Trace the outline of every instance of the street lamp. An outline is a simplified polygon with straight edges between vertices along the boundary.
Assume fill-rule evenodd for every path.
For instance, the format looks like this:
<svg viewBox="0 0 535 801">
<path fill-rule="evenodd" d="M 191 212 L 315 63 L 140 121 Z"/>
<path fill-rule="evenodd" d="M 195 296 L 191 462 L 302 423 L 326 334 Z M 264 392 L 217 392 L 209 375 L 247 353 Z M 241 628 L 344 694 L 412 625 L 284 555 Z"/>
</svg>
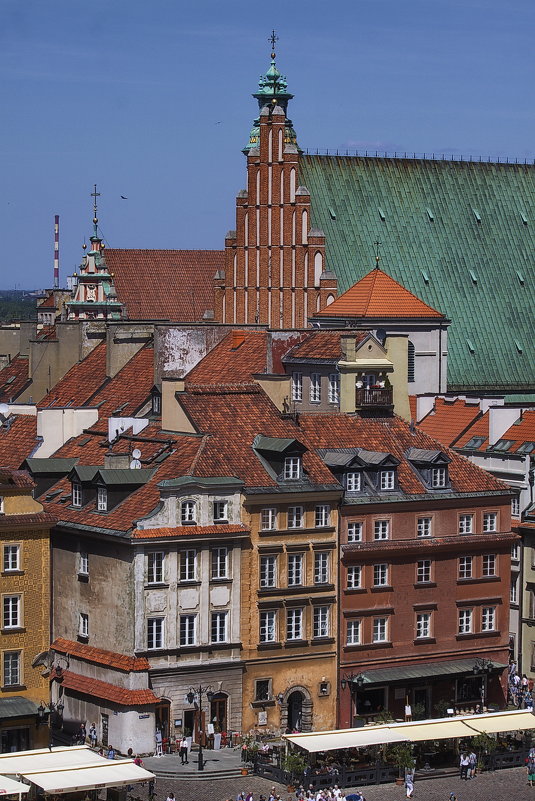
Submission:
<svg viewBox="0 0 535 801">
<path fill-rule="evenodd" d="M 486 676 L 491 672 L 494 666 L 491 660 L 484 658 L 477 658 L 472 669 L 475 676 L 482 674 L 481 686 L 480 690 L 482 707 L 485 707 Z"/>
<path fill-rule="evenodd" d="M 199 740 L 198 765 L 198 770 L 204 770 L 203 748 L 202 739 L 203 741 L 202 718 L 202 698 L 205 695 L 209 704 L 213 701 L 214 694 L 211 686 L 204 687 L 200 685 L 196 688 L 190 687 L 190 689 L 186 696 L 188 703 L 193 704 L 196 698 L 198 699 Z"/>
<path fill-rule="evenodd" d="M 351 726 L 353 722 L 353 694 L 352 689 L 355 684 L 357 685 L 358 689 L 362 689 L 365 682 L 365 677 L 362 673 L 354 674 L 352 671 L 351 673 L 343 675 L 340 681 L 340 686 L 343 692 L 349 684 L 350 698 L 350 718 L 349 725 Z"/>
</svg>

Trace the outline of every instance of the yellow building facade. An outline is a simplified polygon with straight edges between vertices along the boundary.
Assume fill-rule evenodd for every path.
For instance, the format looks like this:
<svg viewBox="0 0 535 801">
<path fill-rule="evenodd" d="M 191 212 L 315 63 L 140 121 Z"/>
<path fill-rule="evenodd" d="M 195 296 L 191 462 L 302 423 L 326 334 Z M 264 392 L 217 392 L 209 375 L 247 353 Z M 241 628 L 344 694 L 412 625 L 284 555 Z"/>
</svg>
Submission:
<svg viewBox="0 0 535 801">
<path fill-rule="evenodd" d="M 38 709 L 41 703 L 46 706 L 49 693 L 48 678 L 42 675 L 43 667 L 31 667 L 37 657 L 48 650 L 50 642 L 50 530 L 54 520 L 32 496 L 33 483 L 27 473 L 0 468 L 0 555 L 1 559 L 0 590 L 2 609 L 0 640 L 1 684 L 0 689 L 0 749 L 2 753 L 40 747 L 49 743 L 48 725 L 39 716 Z"/>
</svg>

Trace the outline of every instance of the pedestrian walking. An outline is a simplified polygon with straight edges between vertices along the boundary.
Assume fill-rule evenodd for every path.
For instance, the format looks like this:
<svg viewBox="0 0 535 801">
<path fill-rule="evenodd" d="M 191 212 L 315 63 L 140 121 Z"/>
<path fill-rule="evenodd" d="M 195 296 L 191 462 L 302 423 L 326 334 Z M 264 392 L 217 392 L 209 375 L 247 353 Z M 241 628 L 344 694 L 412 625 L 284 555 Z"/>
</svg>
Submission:
<svg viewBox="0 0 535 801">
<path fill-rule="evenodd" d="M 407 770 L 405 776 L 405 782 L 406 798 L 413 798 L 414 788 L 414 770 Z"/>
<path fill-rule="evenodd" d="M 469 763 L 468 778 L 472 779 L 475 777 L 477 768 L 477 757 L 474 751 L 471 751 L 469 755 Z"/>
<path fill-rule="evenodd" d="M 97 739 L 97 734 L 96 727 L 95 723 L 92 723 L 89 730 L 89 738 L 91 747 L 94 748 L 96 747 Z"/>
<path fill-rule="evenodd" d="M 532 787 L 535 786 L 535 748 L 531 748 L 527 758 L 526 762 L 528 785 Z"/>
<path fill-rule="evenodd" d="M 160 757 L 163 755 L 162 746 L 162 734 L 161 730 L 157 727 L 155 734 L 155 752 L 154 757 Z"/>
<path fill-rule="evenodd" d="M 460 778 L 466 780 L 468 779 L 468 769 L 470 764 L 469 757 L 467 753 L 463 751 L 460 758 Z"/>
<path fill-rule="evenodd" d="M 179 747 L 179 753 L 181 760 L 182 765 L 189 763 L 188 758 L 188 743 L 187 739 L 184 734 L 180 740 Z"/>
</svg>

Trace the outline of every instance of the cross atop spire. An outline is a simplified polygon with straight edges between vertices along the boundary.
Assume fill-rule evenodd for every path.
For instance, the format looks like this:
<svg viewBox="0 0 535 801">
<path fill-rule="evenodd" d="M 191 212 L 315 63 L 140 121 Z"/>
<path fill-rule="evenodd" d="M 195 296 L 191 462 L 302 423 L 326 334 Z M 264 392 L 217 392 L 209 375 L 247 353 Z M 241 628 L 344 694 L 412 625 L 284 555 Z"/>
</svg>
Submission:
<svg viewBox="0 0 535 801">
<path fill-rule="evenodd" d="M 97 223 L 98 225 L 97 208 L 97 197 L 100 197 L 100 193 L 97 190 L 97 186 L 98 185 L 94 184 L 94 190 L 91 194 L 94 200 L 93 207 L 93 215 L 94 237 L 98 239 Z"/>
<path fill-rule="evenodd" d="M 275 51 L 275 44 L 279 39 L 279 38 L 276 34 L 275 30 L 272 30 L 271 36 L 269 37 L 268 41 L 270 41 L 272 50 L 271 55 L 272 60 L 274 60 L 276 56 Z"/>
<path fill-rule="evenodd" d="M 382 243 L 380 241 L 376 240 L 374 243 L 376 256 L 375 254 L 375 256 L 376 266 L 375 264 L 376 269 L 379 269 L 380 256 L 379 255 L 379 249 Z"/>
</svg>

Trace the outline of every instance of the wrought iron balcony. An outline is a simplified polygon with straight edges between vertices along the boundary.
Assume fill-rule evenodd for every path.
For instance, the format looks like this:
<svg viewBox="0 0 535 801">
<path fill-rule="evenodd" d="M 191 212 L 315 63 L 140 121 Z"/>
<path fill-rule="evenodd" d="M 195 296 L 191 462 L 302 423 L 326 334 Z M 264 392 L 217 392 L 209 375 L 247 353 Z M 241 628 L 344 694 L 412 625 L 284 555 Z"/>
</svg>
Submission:
<svg viewBox="0 0 535 801">
<path fill-rule="evenodd" d="M 371 387 L 367 388 L 356 388 L 356 408 L 365 408 L 380 407 L 382 408 L 392 406 L 393 402 L 393 391 L 391 387 L 386 388 L 376 387 Z"/>
</svg>

